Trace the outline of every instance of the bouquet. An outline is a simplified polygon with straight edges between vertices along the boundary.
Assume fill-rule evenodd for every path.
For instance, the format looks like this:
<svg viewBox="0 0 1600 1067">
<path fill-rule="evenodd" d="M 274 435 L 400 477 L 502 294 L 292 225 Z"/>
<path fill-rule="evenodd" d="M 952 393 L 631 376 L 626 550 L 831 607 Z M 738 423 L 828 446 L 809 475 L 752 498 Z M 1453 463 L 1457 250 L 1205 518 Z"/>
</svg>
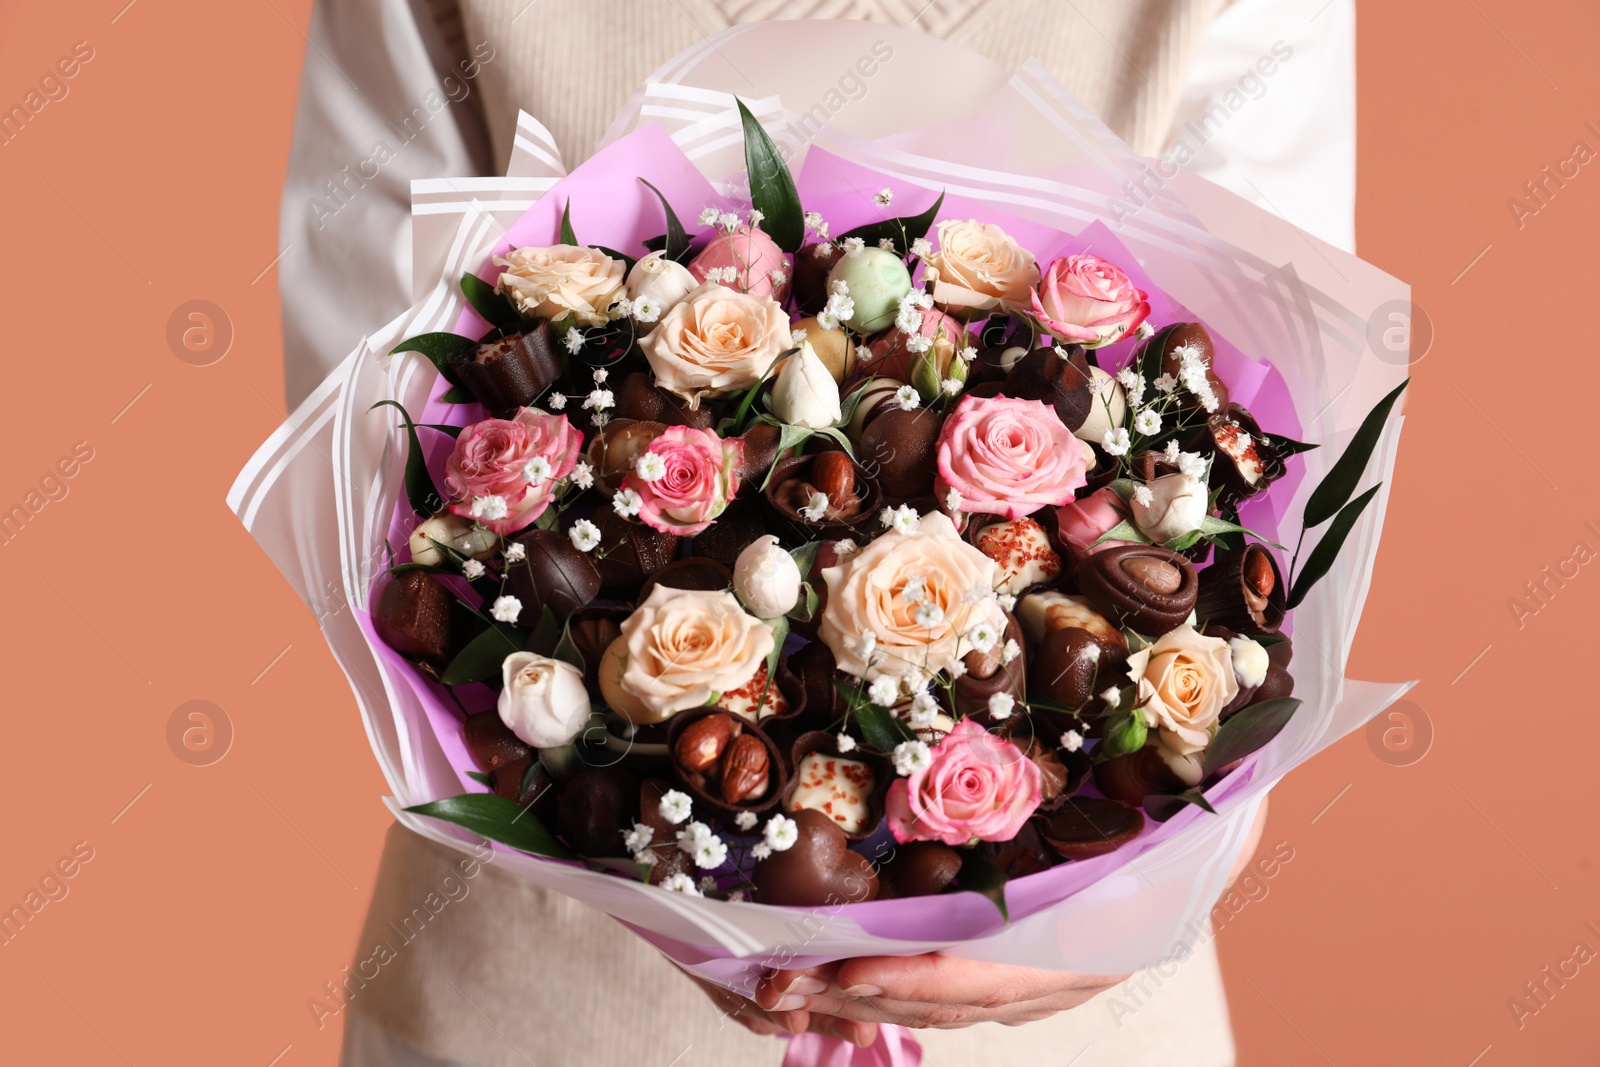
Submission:
<svg viewBox="0 0 1600 1067">
<path fill-rule="evenodd" d="M 1155 203 L 1119 240 L 1117 208 L 1049 210 L 1037 178 L 910 163 L 904 145 L 812 144 L 798 170 L 758 116 L 766 105 L 701 91 L 709 121 L 734 138 L 638 123 L 551 187 L 478 257 L 360 350 L 240 479 L 233 503 L 254 524 L 310 425 L 332 436 L 336 478 L 297 477 L 337 508 L 284 505 L 298 567 L 322 555 L 317 513 L 338 526 L 328 584 L 309 595 L 352 679 L 408 824 L 445 840 L 493 839 L 515 870 L 603 907 L 690 969 L 738 988 L 768 967 L 860 954 L 944 949 L 1007 962 L 1110 972 L 1148 965 L 1193 943 L 1260 796 L 1280 774 L 1399 697 L 1404 686 L 1345 689 L 1341 666 L 1375 549 L 1382 483 L 1367 468 L 1393 464 L 1393 410 L 1406 384 L 1394 368 L 1336 369 L 1319 344 L 1328 297 L 1209 233 L 1183 203 Z M 485 232 L 477 203 L 458 230 L 454 260 Z M 1079 167 L 1058 190 L 1095 190 L 1107 181 Z M 1261 341 L 1286 320 L 1291 343 L 1264 359 Z M 999 91 L 990 109 L 1015 119 L 1019 104 Z M 796 934 L 796 907 L 822 920 Z"/>
</svg>

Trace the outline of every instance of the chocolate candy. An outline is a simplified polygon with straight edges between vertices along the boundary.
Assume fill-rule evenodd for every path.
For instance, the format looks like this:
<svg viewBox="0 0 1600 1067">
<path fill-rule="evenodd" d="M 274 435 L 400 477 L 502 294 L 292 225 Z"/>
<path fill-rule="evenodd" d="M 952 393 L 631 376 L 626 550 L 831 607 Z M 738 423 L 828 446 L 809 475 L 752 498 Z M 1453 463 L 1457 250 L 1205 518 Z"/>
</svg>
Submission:
<svg viewBox="0 0 1600 1067">
<path fill-rule="evenodd" d="M 581 855 L 599 857 L 621 856 L 627 854 L 622 835 L 636 821 L 639 811 L 639 787 L 637 778 L 631 772 L 615 767 L 584 769 L 565 782 L 557 806 L 557 827 L 568 845 Z"/>
<path fill-rule="evenodd" d="M 485 342 L 452 362 L 452 368 L 462 385 L 486 408 L 497 417 L 510 419 L 520 407 L 530 405 L 556 382 L 560 375 L 560 362 L 553 345 L 548 322 L 540 321 L 535 327 L 523 333 Z"/>
<path fill-rule="evenodd" d="M 1046 843 L 1065 859 L 1080 860 L 1112 852 L 1134 838 L 1145 826 L 1145 816 L 1139 808 L 1114 800 L 1087 798 L 1073 798 L 1059 809 L 1041 820 L 1040 834 Z"/>
<path fill-rule="evenodd" d="M 1095 787 L 1108 798 L 1136 807 L 1141 805 L 1146 797 L 1152 794 L 1171 794 L 1183 791 L 1187 785 L 1170 769 L 1154 745 L 1148 745 L 1140 750 L 1095 764 L 1092 773 Z"/>
<path fill-rule="evenodd" d="M 931 496 L 936 472 L 936 443 L 942 424 L 942 418 L 931 409 L 920 407 L 907 411 L 897 407 L 891 407 L 877 414 L 863 429 L 855 450 L 865 473 L 874 472 L 886 502 L 896 504 Z"/>
<path fill-rule="evenodd" d="M 828 300 L 828 277 L 832 268 L 843 255 L 843 250 L 838 243 L 828 242 L 826 252 L 819 252 L 824 246 L 816 244 L 804 245 L 794 256 L 794 274 L 792 293 L 796 307 L 803 316 L 814 316 L 822 311 Z"/>
<path fill-rule="evenodd" d="M 996 583 L 996 592 L 1016 595 L 1033 586 L 1047 584 L 1056 580 L 1062 572 L 1062 559 L 1053 547 L 1047 531 L 1035 519 L 1025 517 L 982 526 L 972 538 L 973 545 L 997 563 L 999 570 Z"/>
<path fill-rule="evenodd" d="M 1173 323 L 1158 331 L 1142 344 L 1135 358 L 1135 366 L 1144 366 L 1147 354 L 1157 355 L 1160 365 L 1160 372 L 1180 379 L 1181 359 L 1179 349 L 1191 350 L 1197 353 L 1205 365 L 1207 380 L 1220 408 L 1229 404 L 1227 385 L 1217 375 L 1213 367 L 1214 345 L 1210 335 L 1200 323 Z M 1195 401 L 1194 395 L 1186 390 L 1178 394 L 1190 401 Z M 1198 406 L 1198 401 L 1188 406 Z"/>
<path fill-rule="evenodd" d="M 1007 626 L 999 642 L 987 652 L 970 649 L 962 659 L 967 672 L 953 680 L 949 693 L 949 701 L 955 712 L 963 716 L 974 716 L 987 723 L 992 722 L 989 712 L 989 699 L 997 693 L 1009 694 L 1018 704 L 1024 700 L 1022 680 L 1027 677 L 1027 660 L 1022 655 L 1009 664 L 1002 664 L 1001 657 L 1005 642 L 1010 639 L 1022 647 L 1022 628 L 1014 617 L 1007 616 Z"/>
<path fill-rule="evenodd" d="M 585 457 L 593 470 L 598 488 L 608 498 L 618 490 L 624 477 L 635 469 L 636 461 L 654 439 L 667 429 L 663 422 L 616 417 L 591 436 Z"/>
<path fill-rule="evenodd" d="M 1220 486 L 1219 502 L 1233 504 L 1262 491 L 1286 473 L 1283 456 L 1246 409 L 1237 404 L 1228 404 L 1209 417 L 1205 425 L 1192 434 L 1187 444 L 1190 450 L 1213 457 L 1213 481 Z"/>
<path fill-rule="evenodd" d="M 1068 708 L 1082 708 L 1110 683 L 1111 670 L 1104 665 L 1105 651 L 1089 632 L 1080 628 L 1072 627 L 1048 632 L 1032 660 L 1027 676 L 1027 691 L 1032 697 L 1041 698 Z"/>
<path fill-rule="evenodd" d="M 800 455 L 781 460 L 774 466 L 769 483 L 762 497 L 772 532 L 786 545 L 793 546 L 816 540 L 832 540 L 855 537 L 859 529 L 876 522 L 876 513 L 883 500 L 877 481 L 870 476 L 868 469 L 841 451 L 830 451 L 812 455 Z M 820 518 L 812 519 L 803 513 L 818 492 L 829 498 Z"/>
<path fill-rule="evenodd" d="M 749 721 L 792 718 L 804 709 L 805 694 L 800 682 L 790 671 L 784 660 L 780 656 L 776 676 L 768 685 L 768 667 L 763 662 L 749 681 L 738 687 L 719 693 L 715 705 Z"/>
<path fill-rule="evenodd" d="M 1241 550 L 1219 554 L 1216 560 L 1199 574 L 1195 611 L 1198 619 L 1239 633 L 1252 634 L 1276 630 L 1286 616 L 1286 590 L 1275 559 L 1265 546 L 1252 541 Z"/>
<path fill-rule="evenodd" d="M 744 549 L 751 543 L 768 532 L 762 516 L 762 503 L 753 495 L 745 499 L 737 499 L 707 528 L 694 536 L 690 548 L 692 554 L 716 561 L 731 572 Z"/>
<path fill-rule="evenodd" d="M 955 849 L 938 842 L 916 841 L 895 846 L 892 855 L 878 868 L 879 890 L 877 899 L 881 900 L 938 894 L 949 887 L 959 873 L 963 858 Z"/>
<path fill-rule="evenodd" d="M 740 495 L 750 495 L 759 491 L 766 479 L 766 475 L 778 458 L 778 447 L 782 433 L 781 428 L 770 423 L 754 422 L 739 438 L 744 447 L 742 464 L 739 469 L 740 484 L 739 491 Z"/>
<path fill-rule="evenodd" d="M 1091 606 L 1118 625 L 1148 636 L 1158 636 L 1184 623 L 1195 606 L 1198 590 L 1198 577 L 1192 563 L 1182 555 L 1154 545 L 1127 545 L 1103 549 L 1080 559 L 1076 577 L 1081 592 Z"/>
<path fill-rule="evenodd" d="M 670 563 L 652 573 L 640 588 L 637 598 L 639 602 L 646 601 L 657 584 L 673 589 L 703 591 L 728 590 L 732 584 L 732 576 L 728 569 L 714 560 L 701 556 L 691 556 Z"/>
<path fill-rule="evenodd" d="M 1068 430 L 1077 430 L 1086 420 L 1094 401 L 1089 367 L 1083 346 L 1071 345 L 1064 348 L 1068 355 L 1064 359 L 1054 347 L 1034 349 L 1016 363 L 1001 389 L 1001 394 L 1013 398 L 1037 400 L 1051 406 Z"/>
<path fill-rule="evenodd" d="M 608 646 L 621 636 L 620 623 L 629 614 L 625 609 L 591 607 L 578 611 L 568 622 L 567 633 L 584 662 L 586 685 L 592 697 L 598 694 L 598 668 L 602 657 Z"/>
<path fill-rule="evenodd" d="M 512 540 L 525 546 L 526 554 L 522 561 L 505 564 L 505 588 L 507 593 L 521 600 L 523 608 L 522 620 L 526 625 L 537 621 L 542 607 L 549 607 L 558 621 L 563 621 L 575 611 L 588 605 L 601 590 L 601 575 L 589 556 L 577 549 L 566 535 L 555 530 L 532 529 L 515 535 Z"/>
<path fill-rule="evenodd" d="M 1053 866 L 1054 855 L 1045 845 L 1036 824 L 1037 819 L 1031 819 L 1022 827 L 1010 842 L 980 842 L 975 848 L 976 854 L 999 867 L 1009 878 L 1014 879 L 1041 872 Z"/>
<path fill-rule="evenodd" d="M 1090 606 L 1085 598 L 1052 591 L 1040 591 L 1024 596 L 1018 604 L 1017 616 L 1030 640 L 1039 644 L 1050 631 L 1074 627 L 1086 630 L 1114 656 L 1120 648 L 1122 656 L 1126 656 L 1126 639 L 1117 626 Z"/>
<path fill-rule="evenodd" d="M 600 532 L 603 557 L 594 562 L 601 576 L 601 591 L 605 596 L 633 600 L 647 576 L 663 567 L 677 557 L 680 538 L 625 519 L 608 506 L 595 511 L 593 519 Z"/>
<path fill-rule="evenodd" d="M 419 661 L 442 671 L 471 636 L 473 616 L 460 607 L 451 591 L 433 575 L 425 571 L 413 570 L 393 576 L 380 595 L 373 619 L 376 632 L 389 646 L 407 658 Z"/>
<path fill-rule="evenodd" d="M 848 701 L 834 684 L 837 667 L 832 651 L 822 641 L 810 641 L 791 657 L 786 657 L 789 666 L 797 677 L 804 694 L 805 709 L 799 720 L 809 728 L 823 730 L 843 719 L 847 711 Z"/>
<path fill-rule="evenodd" d="M 820 812 L 804 809 L 792 814 L 798 830 L 798 840 L 786 850 L 774 852 L 756 865 L 752 877 L 758 901 L 769 905 L 803 907 L 869 901 L 876 898 L 879 888 L 878 878 L 872 864 L 864 857 L 848 849 L 845 835 L 835 822 Z"/>
<path fill-rule="evenodd" d="M 614 417 L 656 422 L 668 425 L 683 425 L 703 429 L 711 428 L 712 411 L 706 405 L 692 411 L 680 397 L 657 386 L 648 372 L 636 371 L 624 376 L 616 387 Z"/>
<path fill-rule="evenodd" d="M 846 755 L 839 752 L 835 735 L 817 730 L 800 735 L 788 753 L 794 772 L 781 807 L 791 813 L 803 810 L 817 811 L 833 821 L 851 842 L 864 840 L 876 830 L 882 820 L 888 787 L 896 777 L 888 758 L 872 749 L 856 748 Z"/>
<path fill-rule="evenodd" d="M 749 721 L 716 708 L 705 708 L 682 712 L 672 718 L 667 729 L 674 776 L 693 795 L 697 808 L 706 807 L 727 815 L 743 811 L 763 812 L 775 807 L 787 784 L 780 751 L 764 731 Z"/>
<path fill-rule="evenodd" d="M 648 849 L 656 861 L 648 868 L 648 879 L 651 884 L 658 885 L 671 875 L 683 873 L 694 877 L 697 873 L 690 857 L 676 845 L 676 833 L 681 827 L 667 820 L 660 812 L 661 800 L 667 792 L 676 788 L 673 783 L 657 778 L 647 778 L 639 784 L 639 822 L 650 829 L 652 833 Z"/>
</svg>

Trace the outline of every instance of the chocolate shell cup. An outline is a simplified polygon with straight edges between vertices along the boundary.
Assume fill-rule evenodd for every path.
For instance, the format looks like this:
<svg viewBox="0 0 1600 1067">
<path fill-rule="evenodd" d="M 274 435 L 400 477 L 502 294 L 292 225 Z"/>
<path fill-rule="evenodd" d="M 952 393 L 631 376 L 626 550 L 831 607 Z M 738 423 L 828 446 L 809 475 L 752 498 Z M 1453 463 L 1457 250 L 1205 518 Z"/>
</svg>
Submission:
<svg viewBox="0 0 1600 1067">
<path fill-rule="evenodd" d="M 622 376 L 616 387 L 614 417 L 657 422 L 667 425 L 683 425 L 703 429 L 711 428 L 712 410 L 706 405 L 692 411 L 680 397 L 657 386 L 649 372 L 635 371 Z"/>
<path fill-rule="evenodd" d="M 1199 587 L 1198 576 L 1193 564 L 1180 554 L 1152 545 L 1126 545 L 1102 549 L 1079 560 L 1075 576 L 1080 592 L 1096 610 L 1120 626 L 1154 638 L 1184 623 L 1196 604 Z"/>
<path fill-rule="evenodd" d="M 1242 634 L 1256 634 L 1276 630 L 1286 616 L 1286 591 L 1279 568 L 1270 551 L 1262 544 L 1251 542 L 1241 550 L 1219 554 L 1213 563 L 1199 572 L 1197 597 L 1194 608 L 1198 620 Z"/>
<path fill-rule="evenodd" d="M 631 612 L 626 608 L 590 606 L 573 614 L 566 624 L 567 635 L 583 660 L 586 686 L 593 702 L 603 704 L 598 681 L 598 670 L 603 654 L 610 645 L 621 636 L 621 624 Z"/>
<path fill-rule="evenodd" d="M 588 605 L 599 594 L 602 576 L 590 556 L 579 550 L 567 535 L 555 530 L 531 529 L 516 535 L 510 539 L 525 546 L 526 552 L 523 560 L 505 565 L 505 593 L 518 598 L 522 604 L 521 623 L 530 626 L 537 622 L 542 608 L 549 607 L 558 621 L 563 621 L 574 612 Z"/>
<path fill-rule="evenodd" d="M 847 715 L 848 701 L 834 683 L 838 676 L 836 660 L 830 648 L 820 641 L 810 641 L 792 656 L 780 657 L 780 663 L 796 677 L 804 694 L 804 710 L 794 721 L 796 725 L 808 729 L 825 731 L 838 728 Z"/>
<path fill-rule="evenodd" d="M 769 688 L 765 683 L 766 671 L 764 663 L 751 681 L 739 689 L 721 693 L 717 706 L 749 720 L 739 704 L 753 708 L 761 707 L 764 689 L 770 702 L 760 716 L 759 724 L 779 746 L 781 752 L 788 753 L 788 743 L 797 731 L 797 723 L 804 713 L 808 695 L 802 682 L 791 670 L 784 656 L 780 656 Z"/>
<path fill-rule="evenodd" d="M 813 469 L 819 457 L 815 455 L 799 455 L 778 461 L 762 497 L 771 529 L 786 546 L 793 547 L 817 540 L 835 540 L 858 537 L 875 525 L 883 497 L 877 482 L 859 462 L 850 461 L 853 483 L 848 490 L 851 502 L 837 518 L 824 517 L 814 522 L 801 514 L 811 489 L 827 493 L 827 488 L 812 481 Z"/>
<path fill-rule="evenodd" d="M 1186 786 L 1167 765 L 1153 745 L 1148 745 L 1138 750 L 1095 764 L 1092 773 L 1095 787 L 1108 798 L 1139 808 L 1147 796 L 1157 793 L 1170 794 L 1182 792 Z"/>
<path fill-rule="evenodd" d="M 731 589 L 732 577 L 730 570 L 716 561 L 702 556 L 690 556 L 667 564 L 649 575 L 640 588 L 637 599 L 642 603 L 658 585 L 673 589 L 701 591 L 718 591 Z"/>
<path fill-rule="evenodd" d="M 540 321 L 536 326 L 522 333 L 484 342 L 451 363 L 452 369 L 465 389 L 497 418 L 510 418 L 520 408 L 531 404 L 557 382 L 561 372 L 561 364 L 553 343 L 548 322 Z"/>
<path fill-rule="evenodd" d="M 674 757 L 671 764 L 672 775 L 692 796 L 698 810 L 708 809 L 729 817 L 748 811 L 760 814 L 774 809 L 788 789 L 789 781 L 782 751 L 763 729 L 735 715 L 741 735 L 751 735 L 761 742 L 768 760 L 768 787 L 757 799 L 733 804 L 724 801 L 718 783 L 710 781 L 703 775 L 685 771 Z M 705 707 L 677 713 L 667 724 L 667 744 L 670 752 L 677 753 L 679 740 L 694 723 L 709 716 L 731 714 L 721 708 Z"/>
<path fill-rule="evenodd" d="M 624 519 L 608 506 L 595 510 L 593 520 L 600 532 L 602 557 L 595 561 L 601 577 L 601 593 L 605 596 L 632 601 L 648 576 L 677 558 L 681 539 L 675 535 L 661 532 L 645 525 Z"/>
<path fill-rule="evenodd" d="M 1138 808 L 1115 800 L 1091 798 L 1072 798 L 1058 810 L 1039 820 L 1040 837 L 1058 854 L 1067 860 L 1081 860 L 1113 852 L 1136 837 L 1145 825 L 1145 814 Z"/>
<path fill-rule="evenodd" d="M 373 618 L 374 628 L 385 643 L 406 658 L 442 671 L 469 640 L 484 628 L 480 620 L 459 603 L 454 594 L 433 574 L 420 570 L 409 570 L 391 577 L 380 594 Z"/>
<path fill-rule="evenodd" d="M 1263 432 L 1251 414 L 1240 404 L 1227 404 L 1207 419 L 1206 424 L 1188 438 L 1187 447 L 1192 451 L 1212 457 L 1212 482 L 1221 489 L 1218 499 L 1221 504 L 1235 504 L 1264 490 L 1287 473 L 1284 458 L 1278 449 Z"/>
<path fill-rule="evenodd" d="M 1040 872 L 1055 865 L 1055 853 L 1045 845 L 1039 827 L 1042 819 L 1036 817 L 1024 823 L 1012 840 L 1004 842 L 979 842 L 974 850 L 977 855 L 999 867 L 1011 880 Z"/>
<path fill-rule="evenodd" d="M 873 749 L 859 746 L 846 753 L 839 753 L 835 735 L 819 731 L 804 733 L 795 740 L 789 751 L 790 778 L 782 801 L 782 811 L 794 817 L 801 809 L 793 807 L 793 796 L 800 784 L 800 767 L 806 756 L 814 754 L 833 757 L 867 765 L 871 769 L 874 779 L 873 787 L 867 796 L 867 814 L 860 831 L 851 834 L 841 831 L 850 842 L 861 842 L 872 836 L 884 819 L 887 791 L 896 777 L 892 763 L 888 756 Z M 826 812 L 818 813 L 833 821 L 833 816 Z"/>
<path fill-rule="evenodd" d="M 1016 618 L 1008 614 L 1006 628 L 999 642 L 987 654 L 971 650 L 965 658 L 967 672 L 954 679 L 949 690 L 949 701 L 957 715 L 974 718 L 986 725 L 997 725 L 989 710 L 989 700 L 996 694 L 1009 694 L 1018 705 L 1024 701 L 1024 680 L 1028 677 L 1027 656 L 1022 654 L 1010 664 L 1002 664 L 1000 654 L 1007 640 L 1016 641 L 1018 648 L 1025 648 L 1024 634 Z"/>
</svg>

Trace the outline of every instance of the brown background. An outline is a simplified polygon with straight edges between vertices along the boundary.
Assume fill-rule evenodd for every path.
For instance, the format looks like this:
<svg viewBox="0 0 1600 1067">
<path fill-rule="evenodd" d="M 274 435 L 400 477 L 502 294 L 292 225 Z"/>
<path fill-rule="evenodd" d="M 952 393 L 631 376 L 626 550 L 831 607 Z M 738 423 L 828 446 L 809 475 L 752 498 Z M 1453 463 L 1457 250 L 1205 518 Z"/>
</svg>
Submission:
<svg viewBox="0 0 1600 1067">
<path fill-rule="evenodd" d="M 282 421 L 275 221 L 309 0 L 247 0 L 226 4 L 89 1 L 0 7 L 0 103 L 9 108 L 81 40 L 95 56 L 0 155 L 8 392 L 0 466 L 0 510 L 20 502 L 78 441 L 94 456 L 1 552 L 10 686 L 0 773 L 8 814 L 0 867 L 0 906 L 8 910 L 81 841 L 94 850 L 66 887 L 0 954 L 4 1059 L 16 1062 L 333 1064 L 339 1026 L 316 1029 L 306 1003 L 347 963 L 386 825 L 382 783 L 343 680 L 308 615 L 224 507 L 224 492 L 250 452 Z M 1360 252 L 1411 284 L 1437 335 L 1417 370 L 1385 543 L 1351 669 L 1355 677 L 1423 679 L 1388 745 L 1355 735 L 1295 774 L 1275 792 L 1267 843 L 1287 842 L 1295 854 L 1218 935 L 1244 1064 L 1580 1064 L 1600 1057 L 1600 962 L 1589 963 L 1518 1022 L 1507 1002 L 1585 943 L 1600 951 L 1595 834 L 1593 647 L 1600 567 L 1568 563 L 1563 585 L 1548 579 L 1581 541 L 1600 552 L 1594 425 L 1595 347 L 1580 334 L 1594 300 L 1600 179 L 1583 168 L 1519 226 L 1506 201 L 1583 141 L 1600 150 L 1600 77 L 1588 45 L 1600 36 L 1600 11 L 1580 1 L 1413 0 L 1360 6 Z M 232 347 L 210 367 L 180 362 L 165 340 L 169 315 L 192 299 L 214 300 L 232 321 Z M 235 731 L 227 756 L 209 767 L 185 764 L 168 745 L 168 719 L 188 700 L 213 701 Z M 1551 593 L 1518 623 L 1508 603 L 1541 580 Z"/>
</svg>

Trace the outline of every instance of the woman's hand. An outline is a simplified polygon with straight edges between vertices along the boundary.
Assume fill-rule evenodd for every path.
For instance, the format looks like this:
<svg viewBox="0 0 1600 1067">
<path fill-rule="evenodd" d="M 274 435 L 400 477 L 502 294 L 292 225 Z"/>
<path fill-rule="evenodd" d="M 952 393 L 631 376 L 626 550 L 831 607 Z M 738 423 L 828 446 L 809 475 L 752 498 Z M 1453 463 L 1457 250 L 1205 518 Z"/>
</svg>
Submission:
<svg viewBox="0 0 1600 1067">
<path fill-rule="evenodd" d="M 834 1037 L 865 1048 L 876 1042 L 877 1028 L 875 1023 L 825 1015 L 812 1015 L 804 1011 L 768 1012 L 744 997 L 695 975 L 685 972 L 723 1012 L 724 1018 L 732 1020 L 753 1033 L 764 1036 L 774 1036 L 784 1033 L 796 1034 L 808 1031 Z"/>
<path fill-rule="evenodd" d="M 829 1017 L 866 1024 L 889 1023 L 915 1028 L 959 1028 L 990 1021 L 1013 1025 L 1037 1021 L 1078 1006 L 1128 976 L 1088 976 L 986 963 L 932 954 L 904 957 L 863 957 L 809 969 L 777 972 L 757 985 L 756 1004 L 768 1017 L 802 1029 Z"/>
</svg>

